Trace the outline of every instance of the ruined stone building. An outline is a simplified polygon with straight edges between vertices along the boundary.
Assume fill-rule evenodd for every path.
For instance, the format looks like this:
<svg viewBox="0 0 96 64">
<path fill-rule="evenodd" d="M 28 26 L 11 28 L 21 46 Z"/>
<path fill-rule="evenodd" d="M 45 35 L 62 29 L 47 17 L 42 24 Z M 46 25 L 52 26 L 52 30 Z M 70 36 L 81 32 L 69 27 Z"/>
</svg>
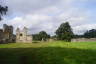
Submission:
<svg viewBox="0 0 96 64">
<path fill-rule="evenodd" d="M 19 30 L 21 29 L 17 28 L 16 33 L 16 42 L 21 43 L 32 43 L 32 35 L 30 35 L 28 34 L 28 30 L 25 26 L 23 29 L 24 30 Z"/>
<path fill-rule="evenodd" d="M 5 24 L 3 25 L 3 29 L 0 29 L 0 43 L 7 43 L 15 41 L 14 40 L 13 30 L 13 26 L 9 26 Z"/>
</svg>

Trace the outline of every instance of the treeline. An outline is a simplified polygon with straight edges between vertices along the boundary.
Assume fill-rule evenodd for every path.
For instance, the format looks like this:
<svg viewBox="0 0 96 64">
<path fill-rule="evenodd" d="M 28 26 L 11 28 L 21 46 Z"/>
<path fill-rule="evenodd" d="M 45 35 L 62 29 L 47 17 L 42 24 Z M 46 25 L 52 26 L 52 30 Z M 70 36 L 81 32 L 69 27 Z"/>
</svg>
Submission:
<svg viewBox="0 0 96 64">
<path fill-rule="evenodd" d="M 48 34 L 44 31 L 39 32 L 38 34 L 34 34 L 33 36 L 33 40 L 40 40 L 38 41 L 44 40 L 45 41 L 49 39 L 50 38 L 56 39 L 59 40 L 71 41 L 71 39 L 73 36 L 74 35 L 72 31 L 71 27 L 67 21 L 66 23 L 62 23 L 58 29 L 57 29 L 55 33 L 56 33 L 56 35 L 51 37 L 50 36 L 49 34 Z"/>
<path fill-rule="evenodd" d="M 33 40 L 39 41 L 43 41 L 41 40 L 46 41 L 51 38 L 52 39 L 60 40 L 69 41 L 67 42 L 71 41 L 72 38 L 96 38 L 96 29 L 89 30 L 87 31 L 82 35 L 76 35 L 74 34 L 72 29 L 69 23 L 67 22 L 63 23 L 62 23 L 55 32 L 56 35 L 52 36 L 50 36 L 50 35 L 45 32 L 47 31 L 42 31 L 37 34 L 31 35 L 33 36 Z"/>
<path fill-rule="evenodd" d="M 33 36 L 33 40 L 37 41 L 41 41 L 41 40 L 45 41 L 50 38 L 50 34 L 49 36 L 45 31 L 42 31 L 37 34 L 31 35 Z"/>
<path fill-rule="evenodd" d="M 38 41 L 36 40 L 40 41 L 43 40 L 44 41 L 48 40 L 50 38 L 58 40 L 60 40 L 69 41 L 67 42 L 71 41 L 72 38 L 96 38 L 96 29 L 89 30 L 87 31 L 82 35 L 76 35 L 74 34 L 70 25 L 68 22 L 64 22 L 66 23 L 62 23 L 55 32 L 56 35 L 52 36 L 51 36 L 44 31 L 42 31 L 37 34 L 31 35 L 33 36 L 33 40 L 34 40 Z"/>
<path fill-rule="evenodd" d="M 74 35 L 74 38 L 96 38 L 96 29 L 92 29 L 87 31 L 82 35 Z"/>
</svg>

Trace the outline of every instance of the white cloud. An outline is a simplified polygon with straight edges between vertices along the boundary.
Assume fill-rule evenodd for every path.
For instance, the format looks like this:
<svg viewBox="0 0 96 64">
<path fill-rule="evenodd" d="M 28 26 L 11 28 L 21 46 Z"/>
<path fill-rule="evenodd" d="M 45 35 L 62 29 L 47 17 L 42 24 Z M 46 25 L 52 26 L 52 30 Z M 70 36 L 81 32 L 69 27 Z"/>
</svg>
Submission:
<svg viewBox="0 0 96 64">
<path fill-rule="evenodd" d="M 82 25 L 74 27 L 73 28 L 75 34 L 82 34 L 88 30 L 95 29 L 96 29 L 96 24 L 85 24 L 87 25 Z"/>
<path fill-rule="evenodd" d="M 7 0 L 7 5 L 9 6 L 9 10 L 8 14 L 9 18 L 2 21 L 5 21 L 0 24 L 2 24 L 6 23 L 10 25 L 12 25 L 16 28 L 15 29 L 18 27 L 23 28 L 25 26 L 29 28 L 32 33 L 36 33 L 42 30 L 44 30 L 48 32 L 50 34 L 54 34 L 55 30 L 59 27 L 60 24 L 64 22 L 69 21 L 76 34 L 79 33 L 81 34 L 82 31 L 82 33 L 85 32 L 86 29 L 82 29 L 85 28 L 86 28 L 84 24 L 86 24 L 90 27 L 88 28 L 89 30 L 91 26 L 93 29 L 94 27 L 92 26 L 95 26 L 96 25 L 90 26 L 91 25 L 87 23 L 90 22 L 90 18 L 89 20 L 90 15 L 87 10 L 80 8 L 76 6 L 73 5 L 78 3 L 77 2 L 79 3 L 80 2 L 84 3 L 89 0 L 77 0 L 79 1 L 75 0 Z"/>
</svg>

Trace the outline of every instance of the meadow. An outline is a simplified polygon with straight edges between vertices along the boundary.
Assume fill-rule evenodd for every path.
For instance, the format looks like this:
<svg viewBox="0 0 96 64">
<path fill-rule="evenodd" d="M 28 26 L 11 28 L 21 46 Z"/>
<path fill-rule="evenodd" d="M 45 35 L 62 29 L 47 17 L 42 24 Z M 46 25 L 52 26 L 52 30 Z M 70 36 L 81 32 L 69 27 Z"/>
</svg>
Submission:
<svg viewBox="0 0 96 64">
<path fill-rule="evenodd" d="M 53 41 L 55 42 L 48 42 L 32 43 L 28 44 L 24 43 L 16 43 L 4 44 L 0 44 L 0 64 L 96 64 L 96 42 L 82 42 L 78 43 L 58 41 Z"/>
</svg>

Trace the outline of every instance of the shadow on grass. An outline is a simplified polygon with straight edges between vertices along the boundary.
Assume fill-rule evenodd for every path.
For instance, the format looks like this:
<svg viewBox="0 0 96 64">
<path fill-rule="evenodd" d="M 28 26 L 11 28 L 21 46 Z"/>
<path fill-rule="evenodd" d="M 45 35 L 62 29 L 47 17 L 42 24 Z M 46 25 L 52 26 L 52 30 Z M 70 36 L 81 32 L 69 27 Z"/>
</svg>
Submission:
<svg viewBox="0 0 96 64">
<path fill-rule="evenodd" d="M 45 47 L 43 48 L 1 48 L 0 51 L 0 64 L 96 64 L 96 51 L 94 50 L 84 50 L 72 48 L 68 48 L 52 47 Z"/>
</svg>

